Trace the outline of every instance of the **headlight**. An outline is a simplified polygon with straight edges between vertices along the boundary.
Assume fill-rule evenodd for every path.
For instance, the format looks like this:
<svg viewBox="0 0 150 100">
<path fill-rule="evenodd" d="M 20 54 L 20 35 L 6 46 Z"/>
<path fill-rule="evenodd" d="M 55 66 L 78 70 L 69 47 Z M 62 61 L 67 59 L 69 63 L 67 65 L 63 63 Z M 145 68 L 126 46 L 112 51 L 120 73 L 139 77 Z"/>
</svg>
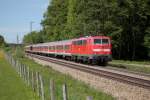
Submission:
<svg viewBox="0 0 150 100">
<path fill-rule="evenodd" d="M 103 51 L 106 52 L 110 52 L 112 50 L 108 49 L 93 49 L 94 52 L 99 52 Z"/>
<path fill-rule="evenodd" d="M 102 49 L 93 49 L 94 52 L 98 52 L 102 51 Z"/>
<path fill-rule="evenodd" d="M 104 52 L 110 52 L 112 50 L 108 49 L 104 49 Z"/>
</svg>

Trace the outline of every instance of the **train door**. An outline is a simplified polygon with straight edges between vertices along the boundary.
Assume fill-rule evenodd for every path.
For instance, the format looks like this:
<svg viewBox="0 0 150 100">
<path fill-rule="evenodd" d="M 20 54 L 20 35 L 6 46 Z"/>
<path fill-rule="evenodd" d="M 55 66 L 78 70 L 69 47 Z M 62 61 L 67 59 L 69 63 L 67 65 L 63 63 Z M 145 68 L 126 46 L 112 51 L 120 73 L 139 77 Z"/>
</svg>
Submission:
<svg viewBox="0 0 150 100">
<path fill-rule="evenodd" d="M 93 39 L 88 39 L 87 44 L 87 53 L 88 55 L 92 54 L 92 47 L 93 49 L 92 45 L 93 47 L 92 40 Z"/>
<path fill-rule="evenodd" d="M 82 40 L 82 53 L 83 55 L 87 54 L 87 40 Z"/>
</svg>

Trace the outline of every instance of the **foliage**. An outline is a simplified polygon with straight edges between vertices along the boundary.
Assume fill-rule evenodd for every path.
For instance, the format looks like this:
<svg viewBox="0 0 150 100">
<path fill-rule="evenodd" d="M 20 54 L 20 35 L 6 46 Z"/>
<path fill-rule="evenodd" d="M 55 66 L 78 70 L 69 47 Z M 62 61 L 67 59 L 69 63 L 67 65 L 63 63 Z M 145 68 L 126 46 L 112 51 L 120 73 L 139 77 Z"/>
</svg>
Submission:
<svg viewBox="0 0 150 100">
<path fill-rule="evenodd" d="M 3 47 L 5 45 L 5 41 L 3 36 L 0 35 L 0 47 Z"/>
<path fill-rule="evenodd" d="M 150 36 L 150 1 L 148 0 L 52 0 L 49 5 L 46 12 L 44 14 L 44 18 L 41 23 L 43 27 L 42 31 L 38 32 L 39 33 L 37 36 L 43 37 L 44 38 L 40 38 L 42 42 L 53 41 L 62 40 L 80 37 L 82 36 L 97 35 L 104 35 L 112 37 L 113 50 L 113 57 L 117 59 L 126 59 L 133 60 L 146 59 L 148 58 L 148 54 L 150 54 L 149 44 L 150 44 L 149 40 Z M 36 36 L 31 36 L 31 34 L 29 34 L 24 38 L 24 42 L 33 43 L 39 43 L 39 41 L 33 38 L 34 37 L 36 38 Z"/>
<path fill-rule="evenodd" d="M 144 46 L 147 47 L 147 48 L 149 52 L 148 53 L 149 58 L 150 56 L 150 26 L 146 31 L 147 33 L 144 38 Z"/>
<path fill-rule="evenodd" d="M 5 52 L 10 52 L 12 48 L 8 46 L 6 46 L 3 48 Z"/>
<path fill-rule="evenodd" d="M 147 34 L 145 36 L 144 41 L 145 39 L 144 45 L 148 47 L 150 50 L 150 27 L 146 30 Z"/>
<path fill-rule="evenodd" d="M 38 32 L 35 31 L 31 32 L 31 33 L 24 36 L 23 42 L 26 43 L 34 44 L 35 43 L 42 43 L 43 42 L 43 38 L 41 34 L 42 32 L 43 31 Z"/>
<path fill-rule="evenodd" d="M 43 29 L 46 34 L 45 37 L 46 35 L 46 41 L 52 41 L 65 39 L 63 38 L 66 37 L 64 31 L 65 26 L 67 21 L 67 10 L 68 0 L 52 0 L 51 4 L 48 6 L 47 11 L 48 12 L 45 12 L 44 16 L 44 20 L 40 23 L 43 25 Z"/>
<path fill-rule="evenodd" d="M 16 46 L 15 52 L 15 56 L 19 58 L 23 58 L 24 56 L 24 52 L 21 51 L 24 51 L 23 48 L 18 46 L 17 48 Z"/>
</svg>

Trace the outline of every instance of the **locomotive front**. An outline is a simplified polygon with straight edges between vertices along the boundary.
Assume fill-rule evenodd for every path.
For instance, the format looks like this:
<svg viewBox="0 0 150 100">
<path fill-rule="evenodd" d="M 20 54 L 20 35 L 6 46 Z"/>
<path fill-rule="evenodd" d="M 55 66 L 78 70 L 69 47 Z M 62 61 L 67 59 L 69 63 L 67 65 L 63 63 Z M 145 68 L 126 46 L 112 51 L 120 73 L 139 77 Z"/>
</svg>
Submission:
<svg viewBox="0 0 150 100">
<path fill-rule="evenodd" d="M 94 59 L 100 63 L 107 63 L 107 62 L 112 60 L 111 53 L 112 55 L 111 49 L 112 45 L 111 47 L 111 42 L 110 37 L 102 36 L 96 36 L 98 37 L 93 37 L 92 40 L 92 45 L 93 43 L 92 47 L 93 59 Z"/>
</svg>

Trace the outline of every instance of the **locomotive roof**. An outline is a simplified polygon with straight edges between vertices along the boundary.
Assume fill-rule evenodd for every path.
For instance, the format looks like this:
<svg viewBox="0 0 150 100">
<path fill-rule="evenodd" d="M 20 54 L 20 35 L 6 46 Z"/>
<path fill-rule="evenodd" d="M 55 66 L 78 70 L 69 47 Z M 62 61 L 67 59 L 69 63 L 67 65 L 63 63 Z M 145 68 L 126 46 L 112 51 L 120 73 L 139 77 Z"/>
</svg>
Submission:
<svg viewBox="0 0 150 100">
<path fill-rule="evenodd" d="M 107 36 L 85 36 L 87 37 L 82 37 L 74 39 L 73 38 L 74 42 L 76 40 L 82 40 L 94 38 L 110 38 Z"/>
</svg>

